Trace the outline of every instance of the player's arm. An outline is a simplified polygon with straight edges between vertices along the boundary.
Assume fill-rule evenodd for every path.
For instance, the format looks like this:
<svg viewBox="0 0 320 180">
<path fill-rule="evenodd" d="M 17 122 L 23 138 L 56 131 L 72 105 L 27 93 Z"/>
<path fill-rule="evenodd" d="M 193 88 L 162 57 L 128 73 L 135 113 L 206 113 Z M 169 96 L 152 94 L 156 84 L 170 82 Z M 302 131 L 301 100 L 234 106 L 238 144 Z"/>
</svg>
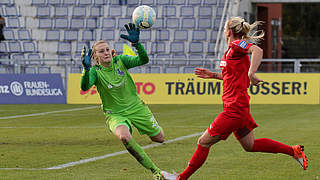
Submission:
<svg viewBox="0 0 320 180">
<path fill-rule="evenodd" d="M 196 76 L 200 78 L 209 79 L 215 79 L 222 80 L 223 78 L 221 73 L 215 72 L 211 72 L 210 70 L 203 68 L 195 68 L 195 72 L 194 70 Z"/>
<path fill-rule="evenodd" d="M 251 57 L 251 62 L 250 67 L 248 73 L 249 78 L 252 84 L 257 86 L 261 82 L 263 82 L 263 80 L 259 79 L 255 74 L 259 67 L 261 63 L 261 61 L 263 54 L 263 50 L 259 47 L 255 45 L 253 45 L 248 49 L 248 53 L 252 54 Z"/>
<path fill-rule="evenodd" d="M 90 89 L 95 83 L 96 79 L 96 73 L 95 69 L 91 68 L 91 61 L 92 53 L 92 49 L 89 49 L 88 53 L 86 53 L 86 49 L 85 46 L 82 50 L 81 56 L 82 62 L 82 66 L 83 64 L 84 70 L 81 79 L 81 90 L 86 91 Z"/>
</svg>

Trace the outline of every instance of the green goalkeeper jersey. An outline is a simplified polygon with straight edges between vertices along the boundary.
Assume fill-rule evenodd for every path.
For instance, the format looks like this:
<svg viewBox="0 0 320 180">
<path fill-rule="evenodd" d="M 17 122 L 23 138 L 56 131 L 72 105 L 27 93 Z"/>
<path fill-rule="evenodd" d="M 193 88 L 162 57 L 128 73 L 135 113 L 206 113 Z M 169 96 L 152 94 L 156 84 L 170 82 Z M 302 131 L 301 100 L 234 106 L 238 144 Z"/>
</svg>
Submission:
<svg viewBox="0 0 320 180">
<path fill-rule="evenodd" d="M 136 108 L 139 108 L 142 103 L 137 93 L 136 87 L 134 82 L 129 74 L 128 69 L 148 63 L 149 59 L 147 54 L 143 46 L 139 42 L 136 46 L 138 56 L 134 56 L 120 55 L 113 57 L 112 61 L 109 67 L 105 67 L 101 65 L 96 65 L 91 67 L 89 71 L 84 71 L 81 81 L 81 89 L 85 91 L 89 89 L 94 85 L 96 86 L 99 93 L 102 104 L 103 111 L 106 113 L 120 113 L 126 111 L 135 111 Z"/>
</svg>

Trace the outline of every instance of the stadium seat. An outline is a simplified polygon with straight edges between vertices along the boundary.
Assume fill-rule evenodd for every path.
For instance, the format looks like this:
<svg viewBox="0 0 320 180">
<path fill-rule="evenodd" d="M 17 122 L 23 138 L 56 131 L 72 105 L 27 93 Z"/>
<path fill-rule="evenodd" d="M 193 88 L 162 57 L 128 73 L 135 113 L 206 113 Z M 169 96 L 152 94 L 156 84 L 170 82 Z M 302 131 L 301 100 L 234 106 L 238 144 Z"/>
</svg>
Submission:
<svg viewBox="0 0 320 180">
<path fill-rule="evenodd" d="M 40 17 L 39 22 L 38 28 L 43 29 L 51 29 L 53 25 L 52 20 L 53 19 L 41 18 Z"/>
<path fill-rule="evenodd" d="M 200 6 L 198 12 L 198 16 L 201 17 L 212 17 L 213 15 L 212 13 L 213 11 L 211 6 Z"/>
<path fill-rule="evenodd" d="M 165 73 L 179 73 L 180 71 L 179 72 L 179 67 L 177 66 L 168 66 L 170 67 L 165 67 Z"/>
<path fill-rule="evenodd" d="M 95 6 L 90 6 L 90 8 L 89 13 L 90 11 L 89 16 L 92 17 L 99 17 L 104 15 L 103 7 Z"/>
<path fill-rule="evenodd" d="M 5 29 L 4 31 L 3 29 L 3 34 L 6 40 L 16 40 L 15 34 L 13 30 L 9 29 Z"/>
<path fill-rule="evenodd" d="M 156 30 L 156 40 L 165 41 L 169 40 L 170 38 L 170 31 L 168 30 L 164 30 L 160 29 L 162 30 L 158 29 L 160 30 Z"/>
<path fill-rule="evenodd" d="M 51 41 L 49 40 L 59 41 L 60 39 L 60 31 L 58 30 L 47 30 L 46 33 L 46 38 L 44 39 Z"/>
<path fill-rule="evenodd" d="M 81 73 L 82 71 L 82 67 L 80 66 L 78 67 L 71 67 L 70 69 L 70 73 Z"/>
<path fill-rule="evenodd" d="M 183 67 L 183 73 L 192 73 L 193 75 L 195 68 L 196 67 L 185 66 L 187 67 Z"/>
<path fill-rule="evenodd" d="M 4 15 L 7 16 L 15 16 L 15 17 L 19 16 L 16 6 L 5 6 L 4 8 L 5 12 Z"/>
<path fill-rule="evenodd" d="M 76 4 L 76 0 L 62 0 L 62 4 L 68 6 L 74 6 Z"/>
<path fill-rule="evenodd" d="M 109 6 L 108 9 L 108 17 L 121 17 L 122 15 L 122 6 Z"/>
<path fill-rule="evenodd" d="M 180 25 L 179 20 L 178 18 L 167 18 L 166 21 L 166 27 L 168 28 L 177 29 L 181 26 L 178 25 Z"/>
<path fill-rule="evenodd" d="M 4 74 L 8 73 L 8 72 L 7 68 L 0 66 L 0 74 Z M 1 58 L 2 60 L 2 57 Z"/>
<path fill-rule="evenodd" d="M 32 0 L 31 5 L 36 6 L 42 6 L 46 5 L 46 0 Z M 9 0 L 7 0 L 7 1 L 8 1 Z"/>
<path fill-rule="evenodd" d="M 171 1 L 172 5 L 185 5 L 185 0 L 173 0 Z"/>
<path fill-rule="evenodd" d="M 115 19 L 105 18 L 103 18 L 102 21 L 102 29 L 113 29 L 114 31 L 114 28 L 116 25 Z"/>
<path fill-rule="evenodd" d="M 92 0 L 79 0 L 79 5 L 82 6 L 88 6 L 92 4 Z"/>
<path fill-rule="evenodd" d="M 65 30 L 64 33 L 64 41 L 71 41 L 78 40 L 78 31 L 76 30 Z"/>
<path fill-rule="evenodd" d="M 206 41 L 207 39 L 207 32 L 204 30 L 195 30 L 193 31 L 192 32 L 192 41 Z"/>
<path fill-rule="evenodd" d="M 27 54 L 27 59 L 29 60 L 32 59 L 30 60 L 37 59 L 41 59 L 40 54 L 36 53 L 29 53 L 31 54 Z"/>
<path fill-rule="evenodd" d="M 39 68 L 38 66 L 38 73 L 45 74 L 50 74 L 51 72 L 51 67 L 44 66 L 40 66 Z"/>
<path fill-rule="evenodd" d="M 150 29 L 148 30 L 144 30 L 140 32 L 140 40 L 144 42 L 151 41 L 151 30 Z"/>
<path fill-rule="evenodd" d="M 147 66 L 146 69 L 146 73 L 161 73 L 161 66 Z"/>
<path fill-rule="evenodd" d="M 189 62 L 189 65 L 194 67 L 197 66 L 203 66 L 204 65 L 202 60 L 200 59 L 191 59 L 187 62 Z"/>
<path fill-rule="evenodd" d="M 10 59 L 10 55 L 7 53 L 0 53 L 0 59 L 5 60 L 9 60 Z M 4 63 L 4 61 L 1 62 Z M 8 62 L 7 64 L 9 64 Z"/>
<path fill-rule="evenodd" d="M 203 47 L 203 43 L 201 42 L 190 42 L 189 45 L 189 52 L 192 53 L 202 53 L 204 48 Z"/>
<path fill-rule="evenodd" d="M 170 64 L 170 61 L 169 61 L 171 58 L 169 54 L 165 53 L 166 54 L 156 54 L 155 57 L 156 64 Z"/>
<path fill-rule="evenodd" d="M 18 39 L 21 40 L 28 40 L 28 41 L 32 40 L 29 30 L 24 29 L 21 29 L 17 30 L 18 35 Z"/>
<path fill-rule="evenodd" d="M 66 18 L 58 18 L 54 19 L 55 23 L 54 27 L 57 29 L 68 29 L 69 25 L 68 27 L 68 19 Z"/>
<path fill-rule="evenodd" d="M 135 8 L 137 7 L 135 6 L 127 6 L 126 8 L 126 12 L 125 16 L 127 17 L 131 17 Z"/>
<path fill-rule="evenodd" d="M 61 4 L 61 0 L 48 0 L 48 5 L 55 6 L 56 6 Z"/>
<path fill-rule="evenodd" d="M 7 46 L 6 42 L 0 42 L 0 50 L 1 54 L 4 52 L 8 52 Z"/>
<path fill-rule="evenodd" d="M 101 37 L 99 38 L 104 40 L 111 41 L 109 40 L 114 41 L 115 39 L 115 34 L 114 30 L 102 30 L 101 33 Z"/>
<path fill-rule="evenodd" d="M 76 42 L 76 48 L 75 53 L 81 53 L 83 47 L 89 48 L 88 47 L 87 43 L 83 42 Z"/>
<path fill-rule="evenodd" d="M 96 39 L 96 32 L 93 30 L 83 30 L 82 35 L 82 41 L 92 41 Z"/>
<path fill-rule="evenodd" d="M 72 9 L 72 17 L 86 17 L 86 7 L 74 6 Z"/>
<path fill-rule="evenodd" d="M 71 54 L 59 54 L 58 56 L 58 60 L 61 61 L 63 60 L 68 61 L 72 60 L 72 58 Z"/>
<path fill-rule="evenodd" d="M 185 50 L 184 45 L 184 43 L 182 42 L 176 42 L 174 41 L 170 43 L 170 52 L 173 53 L 180 53 L 180 54 L 184 53 L 184 48 Z"/>
<path fill-rule="evenodd" d="M 24 54 L 18 53 L 12 53 L 11 55 L 11 59 L 18 60 L 24 60 L 25 59 Z"/>
<path fill-rule="evenodd" d="M 97 18 L 86 18 L 86 29 L 97 29 L 99 26 L 98 22 L 99 22 Z"/>
<path fill-rule="evenodd" d="M 42 17 L 40 18 L 46 17 L 50 17 L 51 14 L 50 13 L 51 8 L 47 6 L 39 6 L 38 8 L 37 6 L 36 13 L 36 17 Z"/>
<path fill-rule="evenodd" d="M 68 9 L 70 8 L 63 6 L 57 6 L 59 7 L 54 7 L 54 12 L 53 16 L 58 17 L 67 17 L 68 15 Z"/>
<path fill-rule="evenodd" d="M 24 42 L 22 43 L 23 47 L 23 52 L 36 52 L 36 47 L 34 43 L 35 42 Z"/>
<path fill-rule="evenodd" d="M 37 70 L 36 72 L 36 67 L 25 67 L 24 70 L 26 74 L 36 74 Z"/>
<path fill-rule="evenodd" d="M 67 42 L 58 42 L 58 45 L 57 52 L 62 54 L 65 53 L 71 53 L 71 43 Z"/>
<path fill-rule="evenodd" d="M 221 19 L 219 18 L 215 18 L 214 21 L 214 30 L 218 31 L 220 26 Z"/>
<path fill-rule="evenodd" d="M 20 23 L 19 18 L 15 17 L 9 17 L 8 19 L 7 17 L 7 22 L 6 27 L 9 28 L 21 28 L 20 25 Z"/>
<path fill-rule="evenodd" d="M 203 59 L 203 54 L 189 54 L 188 58 L 189 60 L 190 64 L 191 62 L 190 61 L 195 60 L 199 60 Z"/>
<path fill-rule="evenodd" d="M 156 1 L 158 6 L 159 4 L 160 6 L 163 5 L 170 5 L 170 0 L 162 0 L 160 1 Z"/>
<path fill-rule="evenodd" d="M 142 67 L 140 66 L 136 66 L 138 67 L 131 68 L 129 69 L 129 73 L 142 73 Z"/>
<path fill-rule="evenodd" d="M 181 64 L 186 65 L 188 61 L 187 58 L 186 54 L 173 54 L 172 57 L 174 60 L 173 59 L 173 64 Z"/>
<path fill-rule="evenodd" d="M 177 41 L 187 41 L 188 39 L 188 31 L 186 30 L 175 30 L 174 33 L 174 40 Z"/>
<path fill-rule="evenodd" d="M 223 13 L 223 7 L 217 7 L 216 11 L 216 15 L 217 17 L 221 17 Z"/>
<path fill-rule="evenodd" d="M 141 0 L 141 4 L 145 5 L 149 5 L 150 6 L 155 5 L 154 0 Z M 127 0 L 129 1 L 131 0 Z"/>
<path fill-rule="evenodd" d="M 182 16 L 191 17 L 189 16 L 193 17 L 194 15 L 194 7 L 192 6 L 182 6 L 180 11 L 180 15 Z"/>
<path fill-rule="evenodd" d="M 166 49 L 166 45 L 165 42 L 157 41 L 156 42 L 152 42 L 151 45 L 151 53 L 154 54 L 161 53 L 165 53 Z"/>
<path fill-rule="evenodd" d="M 165 28 L 165 26 L 164 19 L 162 18 L 157 18 L 156 23 L 151 27 L 154 29 L 161 29 Z"/>
<path fill-rule="evenodd" d="M 174 6 L 163 6 L 162 11 L 162 16 L 169 17 L 176 17 L 177 13 L 176 12 L 176 7 Z"/>
<path fill-rule="evenodd" d="M 217 0 L 204 0 L 203 4 L 204 2 L 204 5 L 216 5 L 217 4 Z M 221 1 L 222 0 L 220 0 L 220 1 Z"/>
<path fill-rule="evenodd" d="M 93 0 L 93 4 L 96 5 L 101 6 L 107 4 L 107 1 L 103 0 Z"/>
<path fill-rule="evenodd" d="M 208 48 L 207 52 L 210 53 L 214 53 L 214 51 L 216 43 L 210 42 L 208 44 Z"/>
<path fill-rule="evenodd" d="M 19 42 L 8 42 L 8 45 L 9 49 L 8 47 L 9 52 L 21 52 L 21 46 Z"/>
<path fill-rule="evenodd" d="M 213 30 L 210 32 L 210 40 L 212 41 L 216 41 L 216 40 L 218 33 L 217 31 Z M 221 38 L 223 36 L 223 32 L 221 32 L 220 36 L 221 34 Z"/>
<path fill-rule="evenodd" d="M 72 20 L 71 18 L 70 28 L 73 29 L 77 29 L 78 30 L 84 28 L 85 22 L 84 24 L 84 19 L 82 18 L 76 18 L 78 19 L 73 18 Z"/>
<path fill-rule="evenodd" d="M 211 18 L 199 18 L 198 21 L 198 25 L 199 29 L 211 29 L 212 25 L 211 20 Z"/>
<path fill-rule="evenodd" d="M 188 0 L 187 4 L 190 5 L 199 5 L 199 0 Z"/>
<path fill-rule="evenodd" d="M 182 21 L 182 29 L 194 29 L 196 25 L 196 20 L 193 18 L 183 18 Z"/>
<path fill-rule="evenodd" d="M 139 0 L 127 0 L 127 5 L 130 6 L 135 6 L 139 4 Z"/>
<path fill-rule="evenodd" d="M 124 25 L 132 21 L 131 17 L 129 18 L 119 18 L 118 23 L 118 24 L 117 28 L 122 29 L 123 28 L 124 30 Z M 140 31 L 141 34 L 143 31 Z M 140 37 L 141 39 L 141 36 Z"/>
</svg>

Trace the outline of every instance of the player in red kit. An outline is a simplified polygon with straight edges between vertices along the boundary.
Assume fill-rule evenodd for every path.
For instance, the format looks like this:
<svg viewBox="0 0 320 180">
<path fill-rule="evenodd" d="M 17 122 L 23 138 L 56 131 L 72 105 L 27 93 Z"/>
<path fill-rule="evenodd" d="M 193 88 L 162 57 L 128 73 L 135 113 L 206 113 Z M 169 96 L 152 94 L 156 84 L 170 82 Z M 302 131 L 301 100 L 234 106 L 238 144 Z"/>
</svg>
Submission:
<svg viewBox="0 0 320 180">
<path fill-rule="evenodd" d="M 257 31 L 250 36 L 249 33 L 261 22 L 256 22 L 251 25 L 239 17 L 233 17 L 226 22 L 224 32 L 228 45 L 228 49 L 225 53 L 221 61 L 220 66 L 223 73 L 212 72 L 207 69 L 200 68 L 196 68 L 195 73 L 199 78 L 210 78 L 223 80 L 223 93 L 222 97 L 223 105 L 223 110 L 210 125 L 198 140 L 198 144 L 196 150 L 191 159 L 186 169 L 178 175 L 164 175 L 165 179 L 171 179 L 184 180 L 189 178 L 196 170 L 200 168 L 205 161 L 208 155 L 210 147 L 221 140 L 226 140 L 231 133 L 233 133 L 244 149 L 249 152 L 283 153 L 291 156 L 298 161 L 304 170 L 306 170 L 308 163 L 307 159 L 303 151 L 304 147 L 300 145 L 293 146 L 289 146 L 273 140 L 265 138 L 254 139 L 253 129 L 258 127 L 250 113 L 249 106 L 250 95 L 246 92 L 250 84 L 257 86 L 263 81 L 257 77 L 255 73 L 260 65 L 263 53 L 262 49 L 247 41 L 258 41 L 264 36 L 263 32 L 258 35 Z M 252 54 L 250 63 L 248 54 Z"/>
</svg>

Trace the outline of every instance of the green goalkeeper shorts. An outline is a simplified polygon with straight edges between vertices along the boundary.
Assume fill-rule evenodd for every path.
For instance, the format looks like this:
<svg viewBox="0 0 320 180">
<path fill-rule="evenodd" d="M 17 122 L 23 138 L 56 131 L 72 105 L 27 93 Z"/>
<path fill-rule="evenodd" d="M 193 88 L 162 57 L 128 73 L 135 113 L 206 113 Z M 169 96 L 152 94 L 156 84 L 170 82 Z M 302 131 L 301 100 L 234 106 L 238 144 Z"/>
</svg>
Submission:
<svg viewBox="0 0 320 180">
<path fill-rule="evenodd" d="M 110 130 L 110 131 L 115 132 L 115 128 L 120 125 L 124 125 L 127 126 L 131 134 L 132 134 L 132 126 L 136 127 L 136 128 L 139 132 L 141 135 L 145 134 L 151 137 L 156 135 L 159 134 L 162 128 L 158 125 L 158 123 L 150 110 L 146 105 L 142 105 L 140 109 L 139 107 L 136 111 L 130 113 L 126 112 L 119 114 L 109 114 L 105 113 L 106 117 L 106 123 Z"/>
</svg>

